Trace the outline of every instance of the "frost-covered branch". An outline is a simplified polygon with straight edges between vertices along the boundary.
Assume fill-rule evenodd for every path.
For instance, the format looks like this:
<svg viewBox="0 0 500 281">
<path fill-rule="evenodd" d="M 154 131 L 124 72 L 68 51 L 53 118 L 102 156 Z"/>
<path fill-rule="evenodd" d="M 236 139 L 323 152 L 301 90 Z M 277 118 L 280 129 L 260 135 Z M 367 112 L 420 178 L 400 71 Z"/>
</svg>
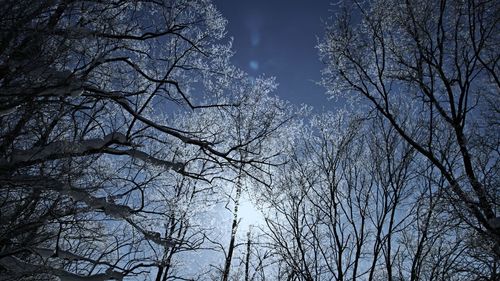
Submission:
<svg viewBox="0 0 500 281">
<path fill-rule="evenodd" d="M 4 169 L 12 167 L 18 167 L 31 165 L 45 161 L 76 156 L 87 155 L 101 152 L 106 147 L 112 144 L 128 144 L 125 135 L 116 132 L 107 135 L 101 139 L 91 139 L 79 141 L 56 141 L 46 145 L 25 150 L 15 150 L 6 158 L 0 158 L 0 169 Z"/>
<path fill-rule="evenodd" d="M 95 281 L 118 280 L 123 280 L 124 275 L 122 273 L 115 271 L 110 268 L 103 273 L 99 273 L 88 275 L 82 275 L 73 273 L 60 268 L 54 268 L 47 265 L 39 264 L 33 264 L 25 262 L 15 257 L 5 257 L 0 260 L 0 265 L 6 269 L 10 276 L 15 276 L 18 278 L 33 276 L 39 274 L 45 274 L 58 277 L 62 281 Z M 0 280 L 4 280 L 1 276 Z"/>
</svg>

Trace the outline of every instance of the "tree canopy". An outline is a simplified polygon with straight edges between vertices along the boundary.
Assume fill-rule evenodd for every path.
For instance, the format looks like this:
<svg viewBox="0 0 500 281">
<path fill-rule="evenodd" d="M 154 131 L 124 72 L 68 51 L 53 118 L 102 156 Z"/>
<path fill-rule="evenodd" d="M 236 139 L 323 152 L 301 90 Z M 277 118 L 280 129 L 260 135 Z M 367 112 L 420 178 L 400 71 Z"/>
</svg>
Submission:
<svg viewBox="0 0 500 281">
<path fill-rule="evenodd" d="M 273 77 L 251 77 L 232 63 L 232 39 L 226 37 L 226 20 L 210 0 L 113 1 L 24 1 L 0 0 L 0 243 L 0 280 L 361 280 L 496 280 L 500 277 L 499 104 L 499 39 L 500 5 L 497 1 L 477 0 L 340 1 L 317 47 L 324 65 L 322 85 L 333 99 L 343 100 L 333 110 L 315 114 L 306 106 L 293 105 L 274 95 L 278 85 Z M 247 196 L 261 213 L 263 223 L 243 230 L 239 206 Z"/>
</svg>

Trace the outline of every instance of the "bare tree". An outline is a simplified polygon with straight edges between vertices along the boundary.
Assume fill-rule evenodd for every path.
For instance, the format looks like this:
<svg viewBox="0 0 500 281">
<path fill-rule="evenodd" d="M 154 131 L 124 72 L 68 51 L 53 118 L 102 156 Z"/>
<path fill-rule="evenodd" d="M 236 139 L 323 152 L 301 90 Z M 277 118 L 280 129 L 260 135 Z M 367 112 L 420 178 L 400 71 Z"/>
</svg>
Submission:
<svg viewBox="0 0 500 281">
<path fill-rule="evenodd" d="M 488 237 L 485 241 L 492 252 L 499 256 L 500 234 L 498 214 L 499 210 L 498 167 L 498 107 L 500 86 L 498 77 L 499 69 L 498 35 L 499 3 L 495 1 L 375 1 L 371 3 L 359 1 L 345 2 L 344 13 L 339 13 L 335 23 L 328 28 L 326 37 L 319 47 L 323 60 L 327 66 L 324 72 L 324 83 L 332 94 L 356 94 L 368 102 L 370 112 L 383 116 L 403 139 L 432 164 L 446 180 L 456 215 L 473 227 L 478 234 Z"/>
<path fill-rule="evenodd" d="M 223 41 L 225 20 L 209 1 L 18 1 L 1 0 L 0 31 L 0 248 L 0 273 L 3 279 L 17 279 L 25 277 L 67 280 L 120 280 L 127 276 L 144 275 L 157 268 L 165 277 L 165 268 L 158 268 L 168 264 L 169 252 L 189 246 L 184 229 L 174 227 L 183 221 L 182 212 L 175 211 L 165 225 L 156 226 L 151 218 L 160 216 L 150 193 L 164 181 L 173 180 L 164 174 L 170 171 L 208 184 L 225 175 L 220 173 L 229 168 L 240 167 L 240 150 L 253 153 L 251 158 L 245 159 L 245 169 L 260 169 L 273 157 L 254 150 L 255 145 L 270 126 L 254 124 L 260 130 L 244 143 L 230 140 L 231 124 L 225 123 L 225 117 L 250 103 L 257 93 L 269 93 L 272 83 L 264 79 L 254 82 L 228 62 L 232 53 L 229 43 Z"/>
<path fill-rule="evenodd" d="M 280 272 L 279 278 L 285 280 L 480 280 L 488 280 L 497 275 L 496 267 L 498 262 L 486 253 L 477 250 L 482 241 L 464 221 L 457 220 L 454 199 L 447 194 L 446 180 L 427 159 L 418 157 L 416 150 L 401 138 L 395 129 L 382 118 L 366 119 L 352 118 L 346 112 L 313 117 L 312 127 L 301 132 L 290 160 L 275 177 L 273 187 L 267 192 L 271 207 L 267 219 L 267 235 L 271 242 L 269 247 L 274 251 Z"/>
<path fill-rule="evenodd" d="M 255 93 L 254 99 L 248 101 L 248 105 L 228 114 L 226 124 L 231 124 L 231 129 L 227 137 L 235 142 L 235 146 L 242 147 L 239 157 L 240 161 L 226 176 L 227 182 L 221 184 L 226 187 L 227 202 L 224 208 L 231 213 L 231 219 L 227 244 L 216 243 L 224 254 L 223 266 L 214 265 L 220 272 L 221 280 L 234 280 L 233 273 L 239 273 L 238 268 L 233 272 L 235 260 L 242 252 L 237 249 L 248 244 L 237 241 L 241 238 L 240 224 L 241 220 L 240 208 L 244 194 L 248 195 L 264 186 L 268 186 L 272 179 L 274 170 L 272 168 L 281 165 L 280 158 L 287 146 L 280 140 L 290 133 L 292 115 L 289 112 L 292 108 L 278 98 L 268 96 L 264 90 L 259 93 Z M 266 254 L 257 256 L 265 260 Z M 257 79 L 256 84 L 263 82 Z M 248 271 L 247 278 L 251 278 Z M 262 271 L 263 264 L 260 265 Z"/>
</svg>

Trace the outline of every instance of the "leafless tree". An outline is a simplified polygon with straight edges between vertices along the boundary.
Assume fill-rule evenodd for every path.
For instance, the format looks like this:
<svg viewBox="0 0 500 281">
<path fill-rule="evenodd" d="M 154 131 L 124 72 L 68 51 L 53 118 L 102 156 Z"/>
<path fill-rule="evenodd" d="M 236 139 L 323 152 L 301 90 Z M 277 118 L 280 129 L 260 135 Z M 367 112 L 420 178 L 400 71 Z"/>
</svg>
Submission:
<svg viewBox="0 0 500 281">
<path fill-rule="evenodd" d="M 17 1 L 3 0 L 0 15 L 0 240 L 0 274 L 2 279 L 39 278 L 67 280 L 121 280 L 126 276 L 146 275 L 156 268 L 165 273 L 171 251 L 190 246 L 183 228 L 176 228 L 176 224 L 183 223 L 183 212 L 174 210 L 170 217 L 156 224 L 151 218 L 160 215 L 150 193 L 162 186 L 168 188 L 173 178 L 165 175 L 171 172 L 210 184 L 222 177 L 225 169 L 239 167 L 241 150 L 254 154 L 244 162 L 248 172 L 268 163 L 272 157 L 254 150 L 260 138 L 275 128 L 262 123 L 253 125 L 259 128 L 245 144 L 230 138 L 232 126 L 224 121 L 227 117 L 251 103 L 257 93 L 264 95 L 274 88 L 272 81 L 261 79 L 253 81 L 228 62 L 232 54 L 229 42 L 223 42 L 225 21 L 211 3 L 203 0 L 149 1 Z"/>
<path fill-rule="evenodd" d="M 220 272 L 221 280 L 232 280 L 241 274 L 242 265 L 235 266 L 236 261 L 243 253 L 239 248 L 246 247 L 254 248 L 246 242 L 237 241 L 242 237 L 240 226 L 241 219 L 240 208 L 244 194 L 249 195 L 261 187 L 268 186 L 273 177 L 273 168 L 282 164 L 280 158 L 287 146 L 281 139 L 291 134 L 292 115 L 288 111 L 292 110 L 287 104 L 275 97 L 256 93 L 254 98 L 247 106 L 235 111 L 228 115 L 226 124 L 231 124 L 232 131 L 227 137 L 236 141 L 236 145 L 243 148 L 239 150 L 239 157 L 240 161 L 231 172 L 226 174 L 227 181 L 225 185 L 226 201 L 225 210 L 230 212 L 231 217 L 227 244 L 215 243 L 224 254 L 223 266 L 213 265 Z M 262 260 L 255 270 L 263 270 L 267 252 L 263 250 L 263 254 L 255 257 Z M 257 155 L 266 165 L 256 165 L 255 159 Z M 250 270 L 250 259 L 246 267 Z M 245 275 L 250 279 L 250 272 Z M 250 255 L 250 251 L 245 254 Z"/>
<path fill-rule="evenodd" d="M 383 116 L 406 142 L 431 163 L 445 179 L 449 190 L 450 203 L 454 205 L 456 216 L 470 225 L 484 240 L 490 253 L 500 254 L 498 167 L 498 151 L 499 137 L 498 133 L 499 71 L 499 3 L 495 1 L 469 0 L 465 1 L 440 1 L 413 0 L 409 1 L 344 1 L 344 12 L 338 14 L 335 21 L 328 29 L 326 37 L 319 46 L 323 60 L 327 66 L 324 72 L 324 83 L 332 94 L 353 94 L 363 98 L 367 111 Z"/>
<path fill-rule="evenodd" d="M 477 248 L 481 240 L 464 221 L 456 219 L 454 198 L 447 195 L 446 180 L 427 159 L 421 158 L 413 147 L 402 139 L 394 128 L 382 118 L 367 119 L 351 118 L 349 113 L 319 115 L 313 119 L 311 128 L 303 131 L 290 160 L 275 179 L 275 183 L 269 191 L 270 209 L 267 220 L 267 234 L 271 242 L 269 247 L 274 250 L 281 272 L 280 279 L 289 280 L 480 280 L 489 280 L 497 275 L 498 262 L 489 255 L 482 253 Z"/>
</svg>

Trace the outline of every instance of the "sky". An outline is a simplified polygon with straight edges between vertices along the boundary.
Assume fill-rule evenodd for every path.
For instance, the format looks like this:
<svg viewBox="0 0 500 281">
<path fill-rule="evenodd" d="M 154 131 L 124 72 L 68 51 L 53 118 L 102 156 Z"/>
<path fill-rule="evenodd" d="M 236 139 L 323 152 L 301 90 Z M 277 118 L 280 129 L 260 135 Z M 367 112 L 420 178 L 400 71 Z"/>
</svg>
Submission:
<svg viewBox="0 0 500 281">
<path fill-rule="evenodd" d="M 323 36 L 326 22 L 332 14 L 331 0 L 214 0 L 215 4 L 222 14 L 228 21 L 226 28 L 228 37 L 232 37 L 235 54 L 232 61 L 236 65 L 255 77 L 263 75 L 268 76 L 274 76 L 279 84 L 276 94 L 296 105 L 305 104 L 313 106 L 316 112 L 320 112 L 335 108 L 334 100 L 329 101 L 324 88 L 317 84 L 321 77 L 321 71 L 324 67 L 320 61 L 316 45 Z M 264 220 L 261 211 L 254 206 L 252 197 L 243 193 L 238 214 L 241 220 L 238 231 L 239 238 L 243 239 L 251 226 L 264 225 Z M 229 211 L 227 215 L 231 218 Z"/>
<path fill-rule="evenodd" d="M 323 66 L 319 59 L 317 47 L 318 39 L 322 38 L 324 31 L 325 23 L 332 14 L 331 0 L 214 0 L 216 5 L 228 22 L 226 27 L 229 37 L 234 38 L 233 49 L 236 53 L 232 62 L 253 76 L 274 76 L 279 84 L 277 93 L 281 98 L 298 105 L 305 104 L 313 106 L 317 112 L 333 107 L 332 101 L 328 100 L 323 87 L 316 84 L 321 78 L 320 72 Z"/>
</svg>

